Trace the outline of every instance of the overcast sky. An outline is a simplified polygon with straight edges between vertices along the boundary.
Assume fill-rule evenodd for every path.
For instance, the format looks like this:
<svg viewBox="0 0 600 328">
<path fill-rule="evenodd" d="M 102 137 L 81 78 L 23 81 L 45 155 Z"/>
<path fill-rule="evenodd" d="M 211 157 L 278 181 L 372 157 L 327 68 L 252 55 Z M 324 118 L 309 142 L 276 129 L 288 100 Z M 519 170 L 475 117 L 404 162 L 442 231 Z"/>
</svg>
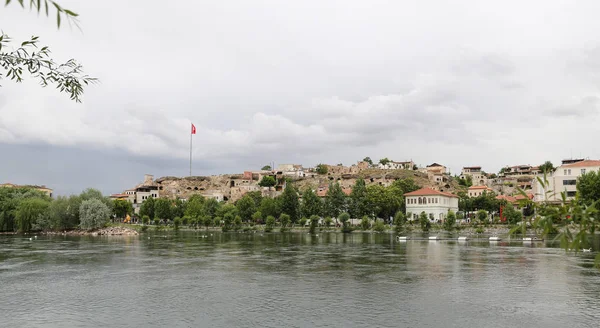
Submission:
<svg viewBox="0 0 600 328">
<path fill-rule="evenodd" d="M 87 187 L 96 187 L 107 193 L 119 192 L 141 181 L 144 174 L 184 176 L 188 174 L 190 123 L 195 123 L 198 132 L 194 137 L 194 175 L 237 173 L 247 169 L 257 169 L 270 162 L 314 165 L 320 162 L 350 165 L 368 155 L 373 159 L 414 160 L 419 166 L 439 162 L 458 174 L 462 166 L 481 165 L 487 172 L 496 172 L 504 165 L 531 164 L 571 157 L 600 158 L 597 144 L 600 98 L 600 1 L 531 1 L 427 0 L 411 1 L 310 1 L 191 1 L 117 0 L 93 1 L 60 0 L 61 5 L 80 14 L 80 30 L 66 26 L 57 31 L 55 17 L 47 18 L 13 5 L 0 9 L 0 28 L 17 41 L 38 34 L 42 44 L 49 45 L 57 62 L 75 58 L 102 83 L 87 88 L 81 105 L 52 88 L 42 89 L 33 79 L 19 85 L 4 79 L 0 83 L 0 182 L 47 184 L 59 194 L 76 193 Z"/>
</svg>

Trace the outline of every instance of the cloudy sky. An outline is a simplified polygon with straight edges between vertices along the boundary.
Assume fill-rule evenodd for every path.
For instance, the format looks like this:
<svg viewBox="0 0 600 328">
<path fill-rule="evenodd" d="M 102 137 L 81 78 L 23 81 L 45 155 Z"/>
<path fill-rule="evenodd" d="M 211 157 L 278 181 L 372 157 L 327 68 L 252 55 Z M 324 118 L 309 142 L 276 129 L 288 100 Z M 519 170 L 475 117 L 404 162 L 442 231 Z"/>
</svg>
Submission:
<svg viewBox="0 0 600 328">
<path fill-rule="evenodd" d="M 421 166 L 439 161 L 457 174 L 462 166 L 481 165 L 487 172 L 496 172 L 504 165 L 533 164 L 570 157 L 600 158 L 597 144 L 600 98 L 600 20 L 596 19 L 600 8 L 598 0 L 494 1 L 463 0 L 367 1 L 248 1 L 60 0 L 61 5 L 80 14 L 80 30 L 66 26 L 57 31 L 55 18 L 40 17 L 15 5 L 0 9 L 0 28 L 17 41 L 38 34 L 42 44 L 49 45 L 57 62 L 75 58 L 82 63 L 87 73 L 100 79 L 102 83 L 87 88 L 81 105 L 52 88 L 41 89 L 32 79 L 21 84 L 1 80 L 0 98 L 0 182 L 47 184 L 59 194 L 75 193 L 87 187 L 96 187 L 107 193 L 116 193 L 141 181 L 144 174 L 184 176 L 188 174 L 190 123 L 195 123 L 198 132 L 194 137 L 194 175 L 229 173 L 258 168 L 267 163 L 297 163 L 309 166 L 320 162 L 350 165 L 368 155 L 374 159 L 413 160 Z"/>
</svg>

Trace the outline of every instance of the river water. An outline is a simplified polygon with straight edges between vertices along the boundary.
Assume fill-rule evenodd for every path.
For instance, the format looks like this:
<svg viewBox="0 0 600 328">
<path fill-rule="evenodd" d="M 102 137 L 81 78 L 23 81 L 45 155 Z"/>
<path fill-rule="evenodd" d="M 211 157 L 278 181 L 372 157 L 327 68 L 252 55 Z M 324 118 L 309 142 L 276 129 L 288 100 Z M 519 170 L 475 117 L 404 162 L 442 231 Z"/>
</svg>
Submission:
<svg viewBox="0 0 600 328">
<path fill-rule="evenodd" d="M 522 243 L 475 241 L 460 243 L 453 241 L 418 241 L 398 242 L 389 234 L 355 233 L 348 235 L 337 233 L 324 233 L 314 236 L 303 233 L 273 234 L 224 234 L 213 232 L 158 232 L 130 237 L 88 237 L 40 236 L 30 241 L 28 236 L 0 236 L 0 327 L 479 327 L 598 327 L 600 320 L 600 271 L 592 267 L 594 253 L 567 254 L 556 245 L 545 243 L 526 245 Z"/>
</svg>

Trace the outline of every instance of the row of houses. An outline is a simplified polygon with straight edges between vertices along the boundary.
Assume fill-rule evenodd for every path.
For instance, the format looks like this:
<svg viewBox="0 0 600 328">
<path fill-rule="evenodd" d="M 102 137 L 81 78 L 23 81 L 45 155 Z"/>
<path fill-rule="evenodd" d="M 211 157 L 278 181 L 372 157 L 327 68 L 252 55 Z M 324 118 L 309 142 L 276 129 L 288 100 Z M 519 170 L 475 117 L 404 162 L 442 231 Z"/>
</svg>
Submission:
<svg viewBox="0 0 600 328">
<path fill-rule="evenodd" d="M 19 185 L 11 183 L 2 183 L 1 185 L 0 183 L 0 188 L 21 188 L 34 189 L 43 193 L 52 198 L 53 196 L 53 189 L 49 188 L 44 185 Z"/>
</svg>

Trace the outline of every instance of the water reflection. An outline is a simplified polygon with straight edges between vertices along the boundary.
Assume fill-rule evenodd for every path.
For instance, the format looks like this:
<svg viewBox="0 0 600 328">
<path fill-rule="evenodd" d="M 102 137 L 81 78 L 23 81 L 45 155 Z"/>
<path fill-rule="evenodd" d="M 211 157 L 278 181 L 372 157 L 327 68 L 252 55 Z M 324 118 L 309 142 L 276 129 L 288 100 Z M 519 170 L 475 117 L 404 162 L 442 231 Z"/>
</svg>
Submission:
<svg viewBox="0 0 600 328">
<path fill-rule="evenodd" d="M 172 233 L 157 232 L 131 237 L 87 237 L 43 236 L 34 241 L 18 236 L 0 236 L 0 279 L 3 289 L 0 299 L 5 315 L 1 324 L 8 327 L 28 325 L 56 327 L 73 326 L 188 326 L 225 327 L 233 326 L 280 327 L 284 326 L 391 327 L 405 326 L 422 327 L 458 326 L 465 327 L 503 327 L 517 325 L 546 326 L 550 327 L 595 325 L 599 311 L 600 274 L 592 267 L 594 254 L 567 254 L 550 242 L 526 244 L 506 241 L 491 244 L 485 239 L 459 242 L 449 240 L 397 242 L 389 233 L 321 233 L 314 235 L 303 233 L 226 233 L 196 231 Z"/>
</svg>

